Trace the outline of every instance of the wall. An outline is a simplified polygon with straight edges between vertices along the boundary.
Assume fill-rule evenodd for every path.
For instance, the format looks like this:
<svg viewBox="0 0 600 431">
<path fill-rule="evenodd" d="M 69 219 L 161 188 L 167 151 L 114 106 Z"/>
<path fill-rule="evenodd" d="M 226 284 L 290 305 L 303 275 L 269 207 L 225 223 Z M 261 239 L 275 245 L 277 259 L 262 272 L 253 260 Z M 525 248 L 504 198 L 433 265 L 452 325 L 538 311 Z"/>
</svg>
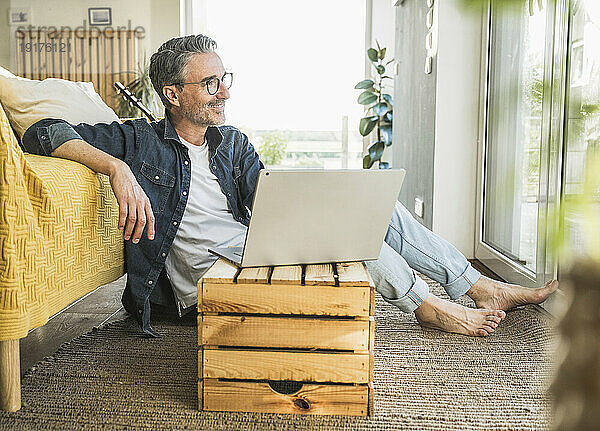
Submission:
<svg viewBox="0 0 600 431">
<path fill-rule="evenodd" d="M 433 221 L 432 230 L 452 243 L 468 258 L 474 257 L 476 210 L 477 145 L 479 120 L 479 94 L 482 33 L 482 9 L 463 10 L 458 4 L 460 0 L 437 1 L 438 25 L 437 74 L 436 92 L 434 172 L 433 193 Z"/>
<path fill-rule="evenodd" d="M 393 167 L 406 169 L 406 175 L 399 198 L 400 202 L 411 212 L 416 219 L 428 228 L 432 228 L 433 206 L 433 182 L 435 174 L 434 170 L 436 77 L 437 71 L 435 54 L 433 56 L 431 73 L 425 74 L 425 63 L 427 55 L 425 40 L 429 31 L 426 25 L 426 16 L 429 11 L 425 1 L 407 1 L 396 7 L 396 57 L 398 65 L 398 72 L 395 80 L 393 132 L 393 142 L 394 150 Z M 423 218 L 414 213 L 415 198 L 421 199 L 424 203 Z"/>
<path fill-rule="evenodd" d="M 174 37 L 180 36 L 180 0 L 150 0 L 150 27 L 151 29 L 148 48 L 148 61 L 152 53 L 153 53 L 166 41 Z"/>
<path fill-rule="evenodd" d="M 0 4 L 0 41 L 0 64 L 12 68 L 11 55 L 14 56 L 14 34 L 17 26 L 8 26 L 8 8 L 31 8 L 32 14 L 32 25 L 36 27 L 49 26 L 61 27 L 68 26 L 74 29 L 79 26 L 83 26 L 85 20 L 89 28 L 88 7 L 110 7 L 112 16 L 112 27 L 123 26 L 134 28 L 138 26 L 145 27 L 145 37 L 141 39 L 142 53 L 146 53 L 147 61 L 159 45 L 169 38 L 179 35 L 179 0 L 130 0 L 126 1 L 106 0 L 99 5 L 96 0 L 2 0 Z"/>
</svg>

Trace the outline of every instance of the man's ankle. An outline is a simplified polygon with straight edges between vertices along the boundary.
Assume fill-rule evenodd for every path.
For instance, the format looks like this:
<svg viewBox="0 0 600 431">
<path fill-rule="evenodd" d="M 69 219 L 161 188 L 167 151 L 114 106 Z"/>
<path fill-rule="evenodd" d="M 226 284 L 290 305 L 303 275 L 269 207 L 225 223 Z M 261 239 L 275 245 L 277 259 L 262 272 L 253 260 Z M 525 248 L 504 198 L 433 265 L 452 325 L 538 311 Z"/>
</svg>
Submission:
<svg viewBox="0 0 600 431">
<path fill-rule="evenodd" d="M 482 285 L 485 281 L 483 274 L 470 288 L 465 294 L 475 301 L 482 299 L 489 295 L 484 289 Z"/>
</svg>

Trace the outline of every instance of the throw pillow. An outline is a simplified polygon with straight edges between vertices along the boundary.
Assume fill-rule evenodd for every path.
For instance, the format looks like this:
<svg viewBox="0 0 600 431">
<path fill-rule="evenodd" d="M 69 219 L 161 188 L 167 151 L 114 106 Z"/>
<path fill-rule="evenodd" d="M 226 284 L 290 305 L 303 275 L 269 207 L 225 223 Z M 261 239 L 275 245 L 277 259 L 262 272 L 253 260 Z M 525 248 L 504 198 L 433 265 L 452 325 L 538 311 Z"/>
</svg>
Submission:
<svg viewBox="0 0 600 431">
<path fill-rule="evenodd" d="M 14 129 L 20 137 L 34 123 L 45 118 L 53 118 L 62 119 L 72 124 L 86 123 L 91 124 L 119 121 L 118 117 L 110 107 L 109 108 L 95 91 L 92 82 L 76 82 L 54 78 L 48 78 L 41 81 L 9 76 L 0 72 L 0 100 Z"/>
</svg>

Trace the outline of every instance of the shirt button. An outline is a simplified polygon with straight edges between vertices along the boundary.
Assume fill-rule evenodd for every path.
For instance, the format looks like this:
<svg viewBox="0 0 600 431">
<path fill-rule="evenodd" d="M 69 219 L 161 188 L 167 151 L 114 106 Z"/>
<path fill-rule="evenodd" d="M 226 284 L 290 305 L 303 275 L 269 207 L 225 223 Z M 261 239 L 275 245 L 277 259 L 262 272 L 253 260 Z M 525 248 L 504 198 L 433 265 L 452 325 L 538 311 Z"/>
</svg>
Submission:
<svg viewBox="0 0 600 431">
<path fill-rule="evenodd" d="M 177 221 L 175 221 L 174 220 L 173 225 L 177 225 Z"/>
<path fill-rule="evenodd" d="M 150 279 L 148 282 L 149 285 L 152 285 L 153 283 L 152 279 L 151 281 Z"/>
<path fill-rule="evenodd" d="M 188 165 L 188 161 L 186 159 L 184 162 L 185 165 Z"/>
<path fill-rule="evenodd" d="M 155 176 L 155 179 L 158 180 L 159 180 L 159 176 Z"/>
<path fill-rule="evenodd" d="M 162 257 L 166 257 L 166 253 L 163 252 L 162 255 Z"/>
<path fill-rule="evenodd" d="M 187 192 L 185 191 L 183 191 L 183 195 L 186 196 L 187 194 Z"/>
</svg>

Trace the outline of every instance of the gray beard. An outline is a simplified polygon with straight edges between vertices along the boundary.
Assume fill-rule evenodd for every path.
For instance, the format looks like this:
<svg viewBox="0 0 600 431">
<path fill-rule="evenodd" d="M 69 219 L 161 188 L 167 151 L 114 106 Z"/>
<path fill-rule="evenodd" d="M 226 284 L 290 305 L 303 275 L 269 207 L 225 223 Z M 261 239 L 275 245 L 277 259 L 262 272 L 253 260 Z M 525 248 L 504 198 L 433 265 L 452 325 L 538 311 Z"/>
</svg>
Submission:
<svg viewBox="0 0 600 431">
<path fill-rule="evenodd" d="M 182 109 L 182 113 L 185 118 L 192 123 L 199 126 L 204 127 L 213 126 L 217 126 L 221 124 L 221 122 L 217 122 L 213 121 L 208 118 L 203 118 L 203 113 L 206 113 L 206 117 L 209 117 L 209 113 L 194 109 L 195 107 L 191 107 Z M 203 105 L 208 108 L 209 108 L 209 105 Z"/>
</svg>

